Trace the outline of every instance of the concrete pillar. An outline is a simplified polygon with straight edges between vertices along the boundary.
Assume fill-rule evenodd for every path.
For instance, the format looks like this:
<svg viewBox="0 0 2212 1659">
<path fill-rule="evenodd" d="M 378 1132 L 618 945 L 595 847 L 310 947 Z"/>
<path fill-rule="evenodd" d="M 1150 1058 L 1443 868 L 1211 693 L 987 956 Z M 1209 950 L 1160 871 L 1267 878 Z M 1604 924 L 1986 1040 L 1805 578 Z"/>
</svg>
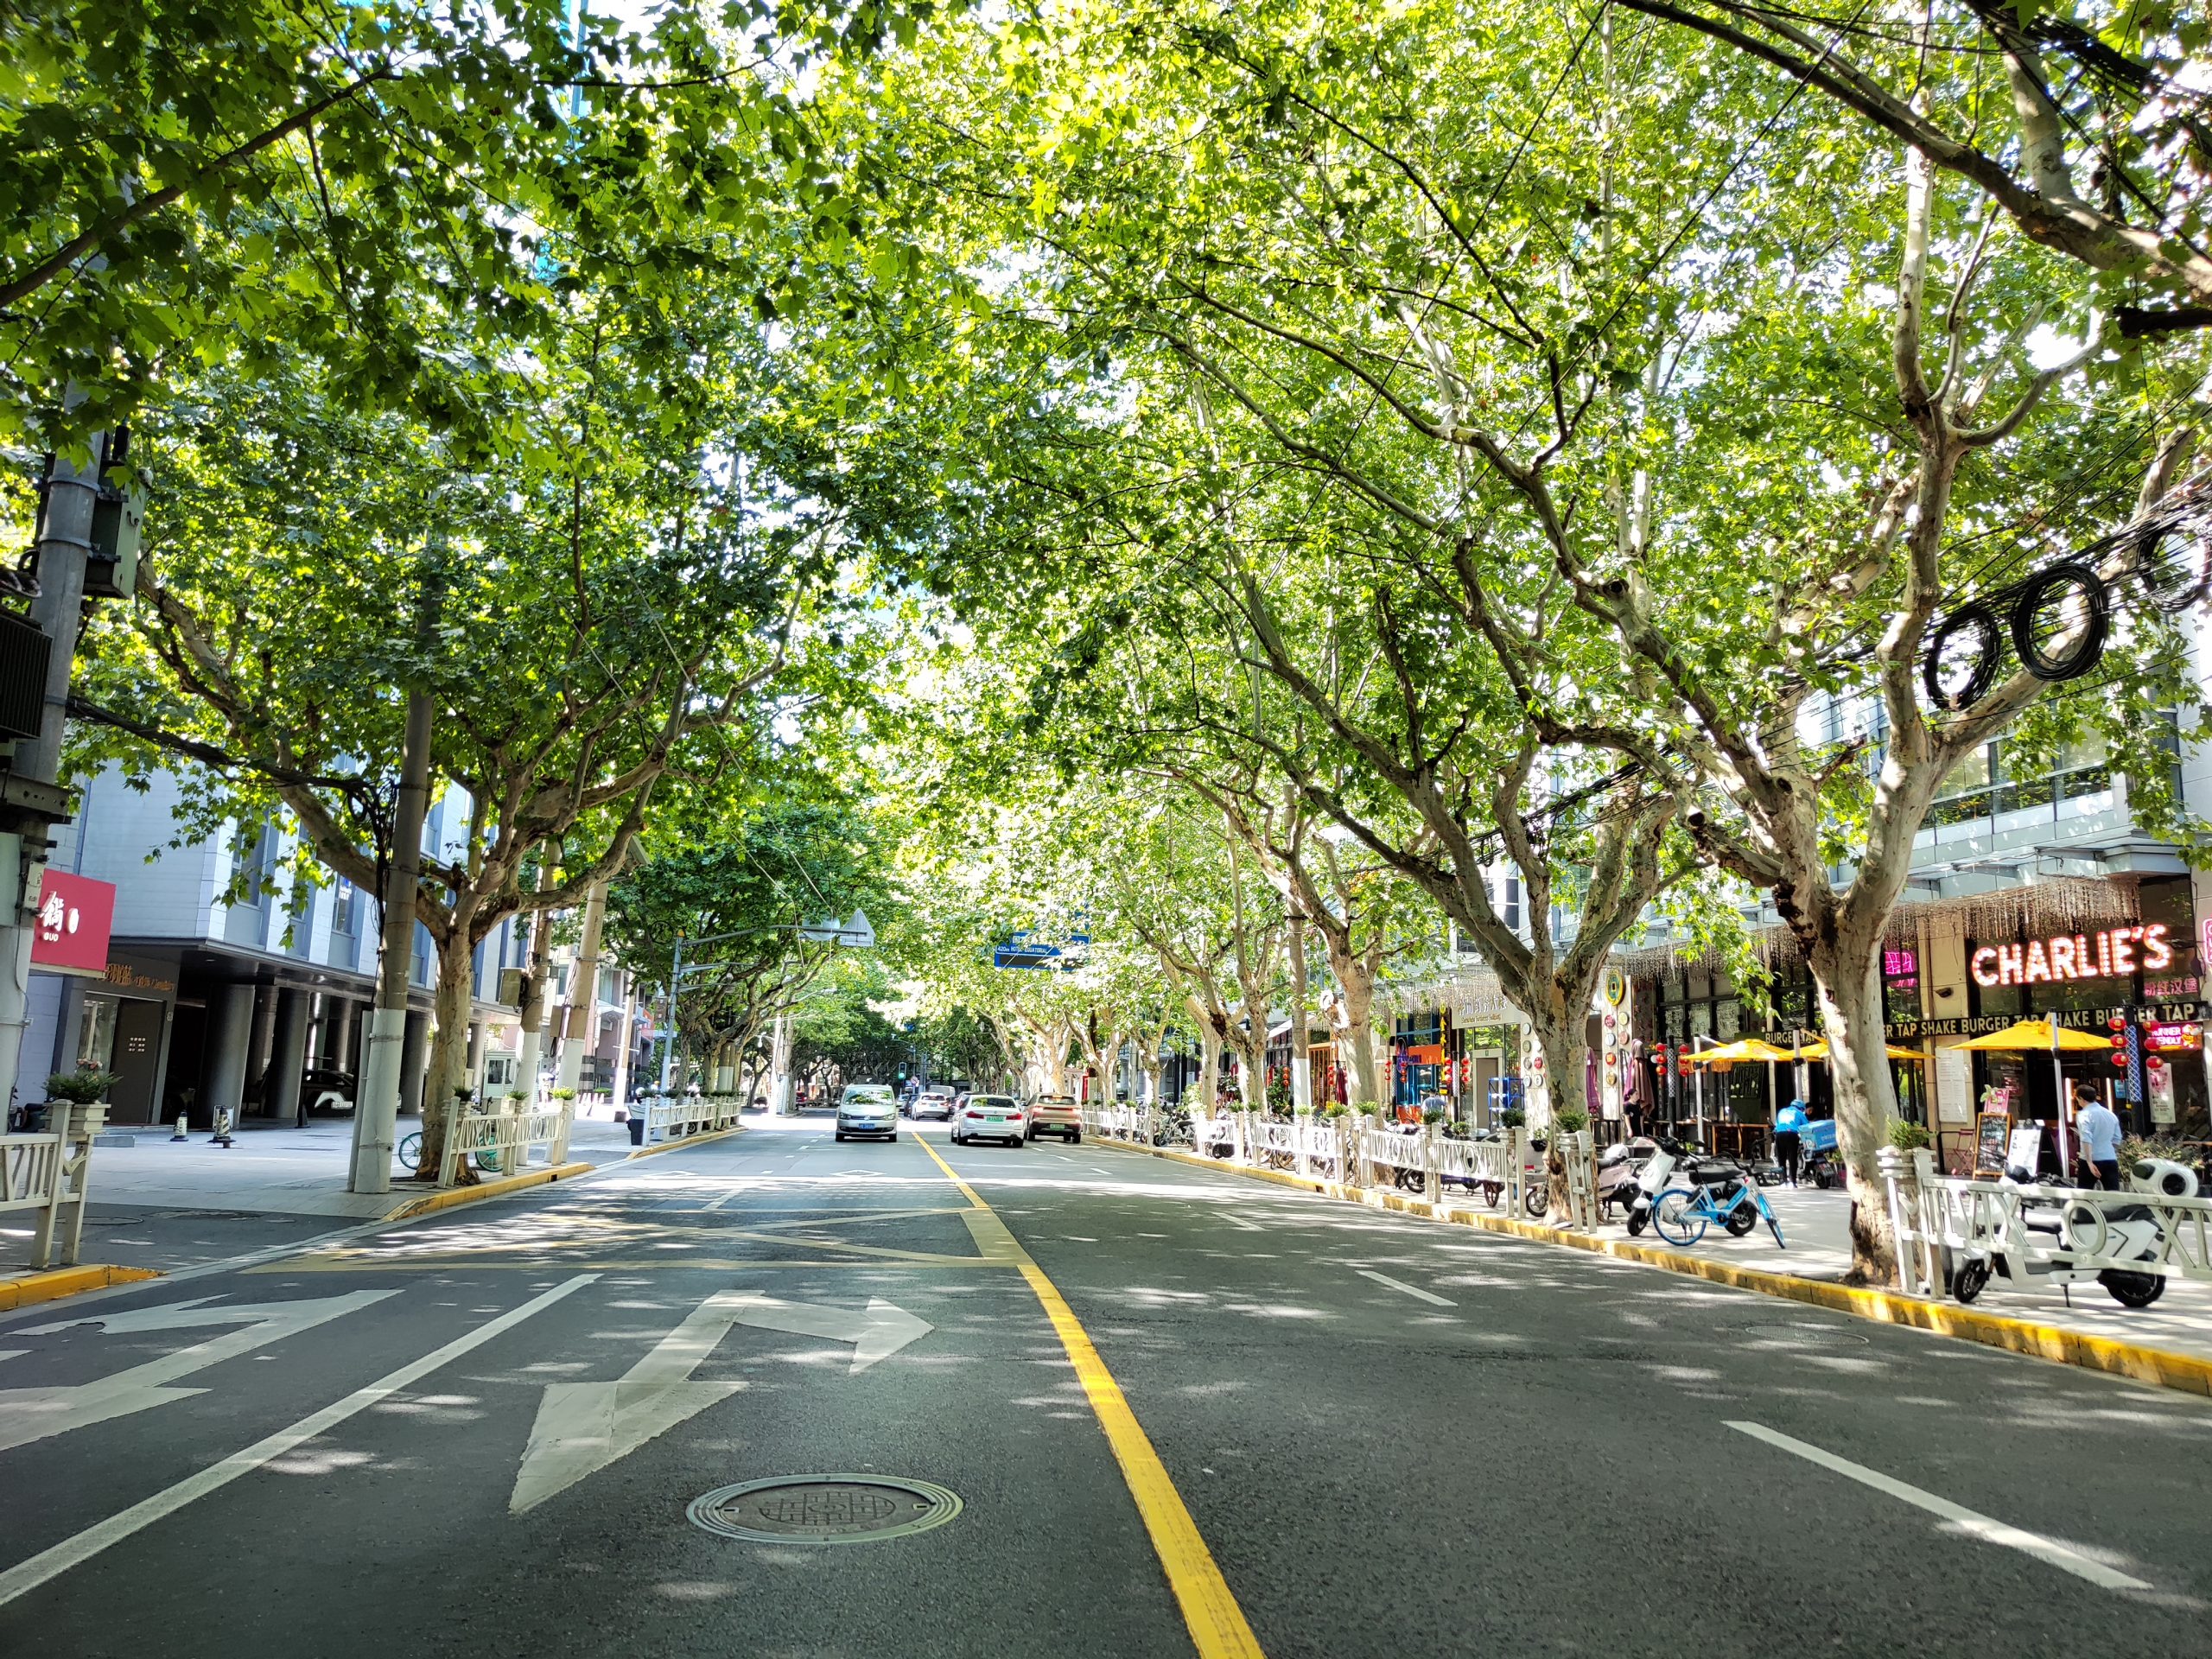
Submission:
<svg viewBox="0 0 2212 1659">
<path fill-rule="evenodd" d="M 205 1032 L 205 1045 L 199 1104 L 212 1123 L 213 1113 L 227 1109 L 236 1120 L 241 1109 L 251 1039 L 256 988 L 250 983 L 229 982 L 213 987 L 208 1000 Z"/>
<path fill-rule="evenodd" d="M 262 1115 L 295 1124 L 304 1124 L 300 1086 L 308 1035 L 310 993 L 302 989 L 284 988 L 275 994 L 270 1077 L 261 1107 Z"/>
<path fill-rule="evenodd" d="M 406 1014 L 402 1047 L 399 1111 L 402 1116 L 420 1116 L 430 1036 L 430 1021 L 429 1014 L 410 1010 Z"/>
<path fill-rule="evenodd" d="M 340 996 L 331 998 L 332 1007 L 327 1020 L 327 1065 L 335 1070 L 358 1074 L 359 1062 L 355 1044 L 360 1005 L 349 998 Z"/>
<path fill-rule="evenodd" d="M 274 1037 L 276 995 L 274 986 L 255 986 L 245 1086 L 254 1096 L 253 1103 L 257 1115 L 267 1116 L 270 1112 L 266 1077 L 270 1065 Z"/>
</svg>

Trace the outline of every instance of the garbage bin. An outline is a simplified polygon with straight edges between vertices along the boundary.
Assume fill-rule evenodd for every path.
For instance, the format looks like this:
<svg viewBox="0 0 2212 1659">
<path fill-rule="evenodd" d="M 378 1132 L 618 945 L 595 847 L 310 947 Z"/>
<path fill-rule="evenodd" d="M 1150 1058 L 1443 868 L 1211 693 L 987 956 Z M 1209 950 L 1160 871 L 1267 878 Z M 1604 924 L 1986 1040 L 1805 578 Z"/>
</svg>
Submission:
<svg viewBox="0 0 2212 1659">
<path fill-rule="evenodd" d="M 630 1142 L 634 1147 L 640 1147 L 645 1144 L 646 1123 L 645 1118 L 642 1114 L 634 1112 L 626 1120 Z"/>
</svg>

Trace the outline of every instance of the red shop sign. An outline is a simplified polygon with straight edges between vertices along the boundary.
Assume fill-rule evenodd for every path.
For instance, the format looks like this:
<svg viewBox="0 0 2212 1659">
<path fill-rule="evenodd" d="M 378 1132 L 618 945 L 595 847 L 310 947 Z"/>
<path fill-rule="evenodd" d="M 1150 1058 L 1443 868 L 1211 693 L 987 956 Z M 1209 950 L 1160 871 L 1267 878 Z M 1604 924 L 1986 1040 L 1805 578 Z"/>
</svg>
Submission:
<svg viewBox="0 0 2212 1659">
<path fill-rule="evenodd" d="M 117 890 L 114 885 L 49 869 L 43 874 L 31 955 L 33 965 L 82 970 L 105 976 Z"/>
<path fill-rule="evenodd" d="M 2144 1032 L 2146 1046 L 2152 1052 L 2183 1052 L 2201 1050 L 2202 1046 L 2202 1029 L 2195 1023 L 2164 1022 L 2144 1026 Z"/>
</svg>

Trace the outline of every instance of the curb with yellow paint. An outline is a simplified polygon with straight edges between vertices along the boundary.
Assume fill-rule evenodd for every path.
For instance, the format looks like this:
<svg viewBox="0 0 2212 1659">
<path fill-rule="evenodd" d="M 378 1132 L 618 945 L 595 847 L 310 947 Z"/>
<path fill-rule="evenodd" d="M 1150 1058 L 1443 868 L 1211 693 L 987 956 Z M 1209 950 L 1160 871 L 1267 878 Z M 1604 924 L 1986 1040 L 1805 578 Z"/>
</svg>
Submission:
<svg viewBox="0 0 2212 1659">
<path fill-rule="evenodd" d="M 626 1154 L 623 1161 L 697 1147 L 737 1135 L 742 1132 L 744 1125 L 734 1125 L 728 1128 L 680 1137 L 658 1144 L 635 1148 Z"/>
<path fill-rule="evenodd" d="M 385 1224 L 401 1221 L 493 1198 L 545 1183 L 588 1173 L 601 1166 L 582 1160 L 548 1168 L 534 1170 L 491 1181 L 433 1192 L 400 1204 L 380 1218 Z"/>
<path fill-rule="evenodd" d="M 1350 1202 L 1603 1255 L 1884 1323 L 1907 1326 L 2045 1360 L 2124 1376 L 2157 1386 L 2212 1397 L 2212 1358 L 2164 1350 L 1885 1290 L 1862 1288 L 1732 1263 L 1659 1247 L 1577 1232 L 1514 1217 L 1441 1206 L 1399 1192 L 1351 1186 L 1286 1172 L 1244 1167 L 1187 1153 L 1100 1140 L 1096 1144 L 1292 1187 Z"/>
<path fill-rule="evenodd" d="M 91 1264 L 0 1278 L 0 1312 L 54 1300 L 115 1286 L 163 1277 L 157 1270 L 108 1264 Z"/>
</svg>

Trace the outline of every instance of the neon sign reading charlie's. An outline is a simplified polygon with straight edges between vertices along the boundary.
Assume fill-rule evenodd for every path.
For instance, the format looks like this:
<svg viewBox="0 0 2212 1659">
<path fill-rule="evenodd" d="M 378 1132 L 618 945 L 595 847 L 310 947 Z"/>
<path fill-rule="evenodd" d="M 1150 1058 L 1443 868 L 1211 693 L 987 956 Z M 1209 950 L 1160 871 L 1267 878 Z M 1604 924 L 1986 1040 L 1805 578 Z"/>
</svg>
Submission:
<svg viewBox="0 0 2212 1659">
<path fill-rule="evenodd" d="M 1984 946 L 1974 951 L 1970 969 L 1978 984 L 1988 988 L 2133 975 L 2139 969 L 2156 974 L 2170 966 L 2173 958 L 2167 926 L 2158 924 L 2107 929 L 2092 936 L 2059 936 L 2018 944 Z"/>
</svg>

